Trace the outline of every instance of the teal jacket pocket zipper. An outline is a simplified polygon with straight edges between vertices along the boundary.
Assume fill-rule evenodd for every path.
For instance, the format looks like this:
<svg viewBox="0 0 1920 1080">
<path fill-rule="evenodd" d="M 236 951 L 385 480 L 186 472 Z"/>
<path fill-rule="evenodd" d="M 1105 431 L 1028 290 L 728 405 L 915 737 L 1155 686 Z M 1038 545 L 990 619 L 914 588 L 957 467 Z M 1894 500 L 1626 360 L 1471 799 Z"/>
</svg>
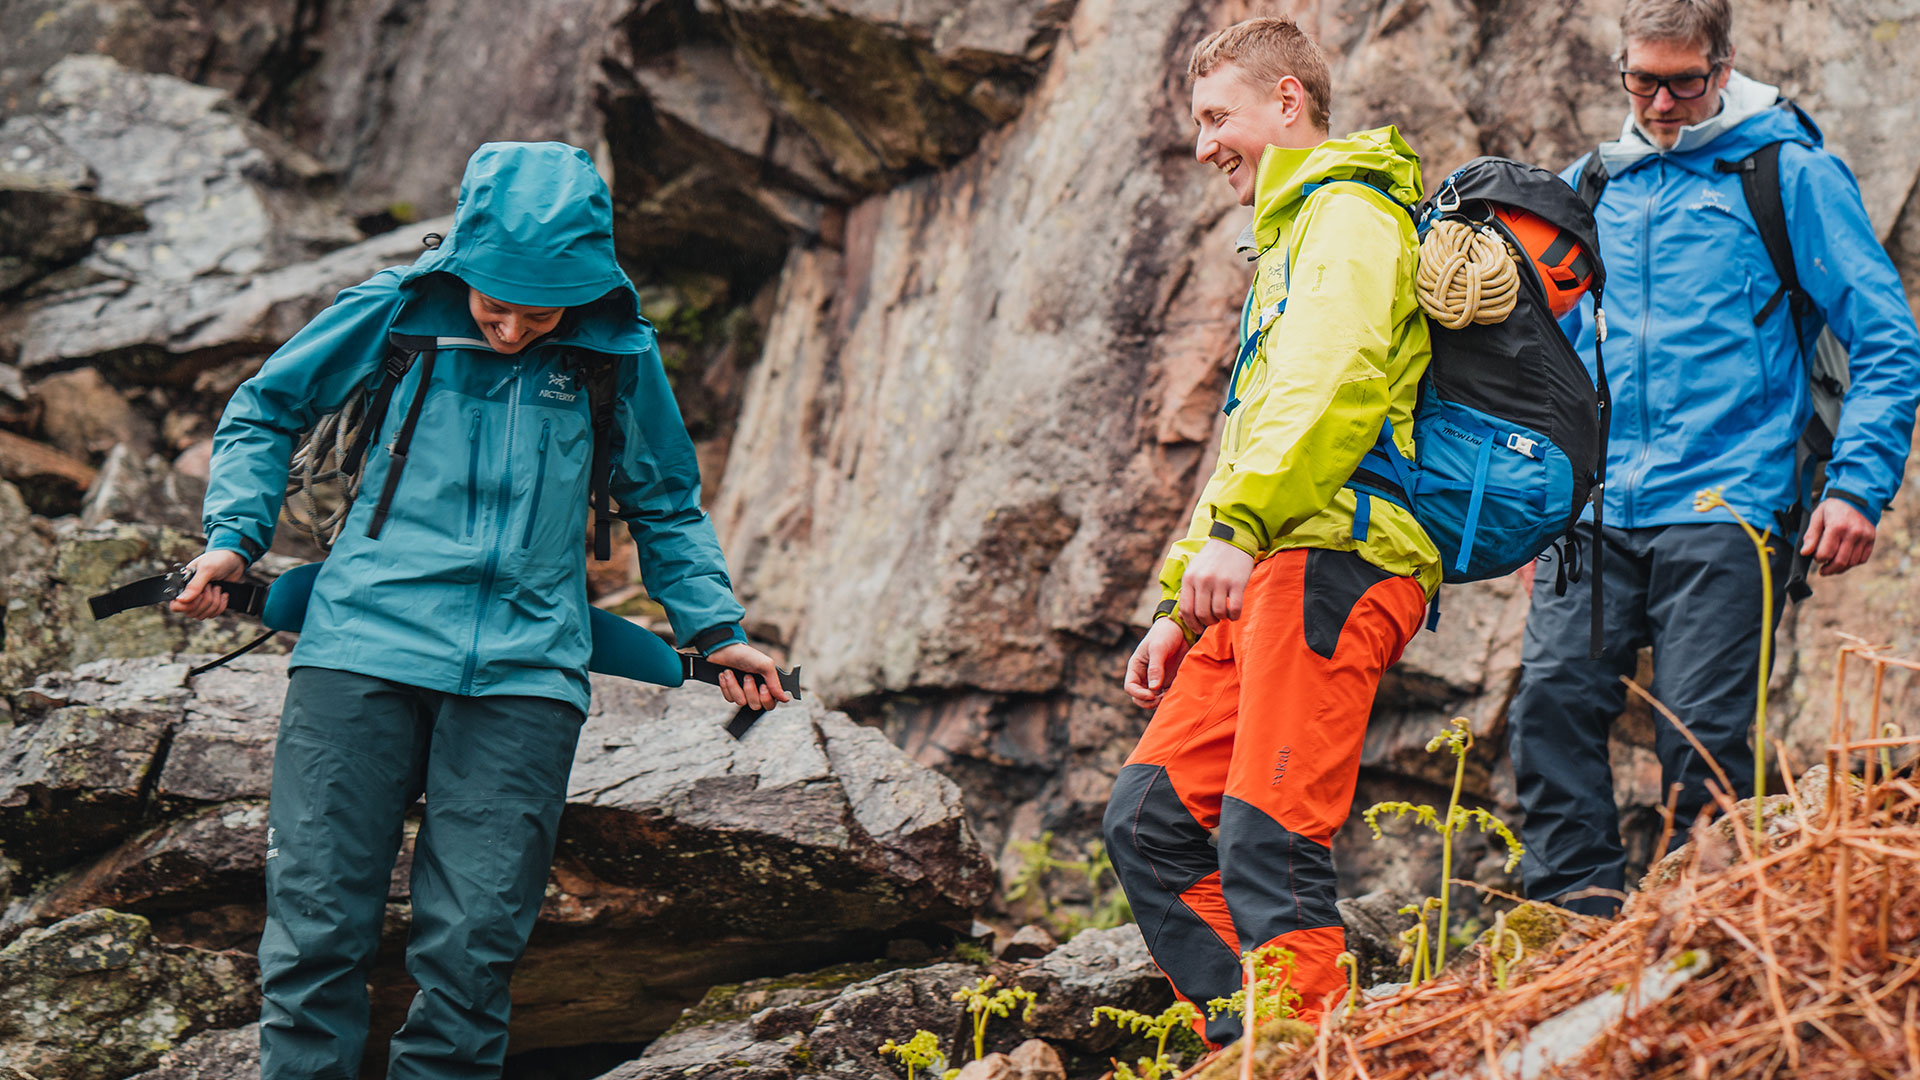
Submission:
<svg viewBox="0 0 1920 1080">
<path fill-rule="evenodd" d="M 521 546 L 524 550 L 530 546 L 532 541 L 541 503 L 547 466 L 550 437 L 550 422 L 543 422 L 541 434 L 538 444 L 536 477 L 532 495 L 532 500 Z"/>
</svg>

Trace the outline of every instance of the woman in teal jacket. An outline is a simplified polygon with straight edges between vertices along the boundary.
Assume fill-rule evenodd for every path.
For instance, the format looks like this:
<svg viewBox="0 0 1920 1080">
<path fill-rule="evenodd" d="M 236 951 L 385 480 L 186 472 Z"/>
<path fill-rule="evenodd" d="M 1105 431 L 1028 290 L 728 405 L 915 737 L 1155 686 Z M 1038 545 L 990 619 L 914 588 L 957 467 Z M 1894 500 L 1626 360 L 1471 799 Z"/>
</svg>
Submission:
<svg viewBox="0 0 1920 1080">
<path fill-rule="evenodd" d="M 342 294 L 233 394 L 216 434 L 205 513 L 208 548 L 173 610 L 205 618 L 224 610 L 224 594 L 204 583 L 235 578 L 271 544 L 296 435 L 389 376 L 395 340 L 429 350 L 402 375 L 364 466 L 363 490 L 318 577 L 297 648 L 278 741 L 269 815 L 267 924 L 262 939 L 262 1077 L 357 1077 L 367 1032 L 366 970 L 375 951 L 405 810 L 425 795 L 410 887 L 413 909 L 406 963 L 420 990 L 391 1048 L 389 1077 L 497 1077 L 506 1048 L 509 974 L 524 948 L 543 895 L 577 735 L 588 704 L 589 633 L 582 526 L 596 441 L 586 382 L 597 366 L 611 365 L 610 491 L 636 542 L 645 587 L 666 608 L 678 640 L 760 680 L 721 678 L 729 701 L 759 709 L 787 699 L 770 659 L 746 644 L 723 556 L 701 504 L 697 463 L 633 288 L 614 256 L 610 194 L 584 151 L 557 143 L 483 145 L 469 161 L 451 234 L 410 267 L 388 269 Z M 389 471 L 404 463 L 387 516 L 374 520 Z M 412 410 L 419 414 L 410 447 L 394 443 Z"/>
</svg>

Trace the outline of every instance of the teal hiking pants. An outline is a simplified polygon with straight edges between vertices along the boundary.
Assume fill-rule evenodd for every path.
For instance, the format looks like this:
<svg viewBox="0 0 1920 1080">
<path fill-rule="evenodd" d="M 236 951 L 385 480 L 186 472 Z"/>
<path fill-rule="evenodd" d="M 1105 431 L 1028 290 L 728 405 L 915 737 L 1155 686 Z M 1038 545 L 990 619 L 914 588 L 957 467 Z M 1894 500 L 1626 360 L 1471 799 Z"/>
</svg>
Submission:
<svg viewBox="0 0 1920 1080">
<path fill-rule="evenodd" d="M 419 990 L 390 1048 L 390 1080 L 497 1078 L 506 1052 L 510 974 L 523 951 L 543 898 L 582 714 L 570 704 L 537 697 L 464 697 L 337 670 L 306 667 L 293 671 L 279 731 L 271 792 L 266 870 L 267 918 L 259 954 L 264 1001 L 260 1028 L 262 1080 L 351 1080 L 358 1076 L 369 1027 L 368 971 L 375 953 L 406 810 L 424 794 L 425 804 L 411 871 L 412 918 L 405 963 Z"/>
</svg>

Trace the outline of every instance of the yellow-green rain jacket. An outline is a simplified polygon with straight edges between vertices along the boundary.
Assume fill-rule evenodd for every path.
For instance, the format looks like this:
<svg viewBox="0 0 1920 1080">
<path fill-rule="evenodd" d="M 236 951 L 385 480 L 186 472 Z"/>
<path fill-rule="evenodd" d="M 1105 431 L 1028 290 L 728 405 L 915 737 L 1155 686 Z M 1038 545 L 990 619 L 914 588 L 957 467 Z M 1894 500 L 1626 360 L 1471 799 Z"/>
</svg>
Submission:
<svg viewBox="0 0 1920 1080">
<path fill-rule="evenodd" d="M 1186 536 L 1174 544 L 1160 575 L 1164 599 L 1176 601 L 1187 562 L 1214 534 L 1260 559 L 1294 547 L 1352 551 L 1391 574 L 1416 577 L 1431 597 L 1441 581 L 1440 553 L 1409 512 L 1382 499 L 1372 499 L 1366 541 L 1353 539 L 1355 493 L 1344 486 L 1391 416 L 1401 452 L 1412 458 L 1412 412 L 1430 355 L 1428 326 L 1416 300 L 1417 236 L 1407 212 L 1366 184 L 1328 182 L 1360 178 L 1384 188 L 1409 207 L 1422 197 L 1417 157 L 1393 127 L 1386 127 L 1333 139 L 1307 150 L 1267 147 L 1256 172 L 1254 237 L 1259 256 L 1241 335 L 1265 333 L 1230 389 L 1240 400 L 1228 418 L 1216 467 L 1197 504 Z"/>
</svg>

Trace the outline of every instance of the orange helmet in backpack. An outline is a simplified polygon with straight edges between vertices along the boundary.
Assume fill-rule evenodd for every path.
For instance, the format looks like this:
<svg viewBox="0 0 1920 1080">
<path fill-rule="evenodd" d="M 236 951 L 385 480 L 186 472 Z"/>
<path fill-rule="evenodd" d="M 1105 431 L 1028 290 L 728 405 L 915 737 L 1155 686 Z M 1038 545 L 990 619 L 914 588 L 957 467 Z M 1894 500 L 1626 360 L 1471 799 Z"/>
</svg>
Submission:
<svg viewBox="0 0 1920 1080">
<path fill-rule="evenodd" d="M 1594 275 L 1594 260 L 1570 232 L 1532 213 L 1505 204 L 1495 204 L 1493 212 L 1531 259 L 1548 299 L 1550 309 L 1556 318 L 1564 315 L 1574 307 L 1592 284 Z"/>
</svg>

